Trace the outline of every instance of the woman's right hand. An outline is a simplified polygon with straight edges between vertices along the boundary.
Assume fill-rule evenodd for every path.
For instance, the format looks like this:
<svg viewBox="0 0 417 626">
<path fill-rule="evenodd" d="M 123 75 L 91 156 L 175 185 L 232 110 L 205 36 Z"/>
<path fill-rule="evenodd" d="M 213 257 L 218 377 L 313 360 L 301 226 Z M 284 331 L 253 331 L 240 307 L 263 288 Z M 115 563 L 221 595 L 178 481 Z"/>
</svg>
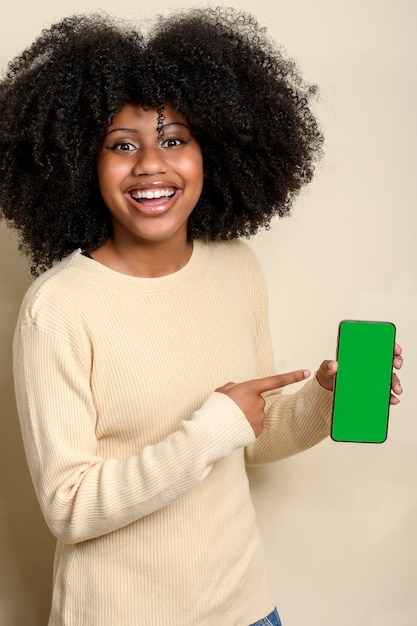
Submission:
<svg viewBox="0 0 417 626">
<path fill-rule="evenodd" d="M 296 382 L 302 381 L 310 376 L 310 370 L 298 370 L 292 372 L 263 378 L 250 380 L 240 383 L 234 383 L 230 382 L 221 387 L 216 389 L 217 392 L 222 393 L 230 397 L 239 407 L 245 415 L 257 437 L 262 433 L 264 426 L 265 412 L 264 414 L 265 402 L 262 393 L 274 390 Z"/>
</svg>

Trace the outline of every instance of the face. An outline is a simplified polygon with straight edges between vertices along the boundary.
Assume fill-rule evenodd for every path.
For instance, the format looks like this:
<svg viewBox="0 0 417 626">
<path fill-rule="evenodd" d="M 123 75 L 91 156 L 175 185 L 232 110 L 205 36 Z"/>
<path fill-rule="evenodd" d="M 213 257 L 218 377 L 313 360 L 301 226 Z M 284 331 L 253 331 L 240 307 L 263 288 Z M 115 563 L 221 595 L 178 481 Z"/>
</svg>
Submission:
<svg viewBox="0 0 417 626">
<path fill-rule="evenodd" d="M 201 150 L 185 118 L 167 104 L 164 108 L 162 136 L 157 133 L 158 112 L 154 109 L 146 109 L 133 104 L 126 104 L 114 117 L 111 125 L 107 128 L 97 161 L 99 186 L 103 199 L 111 214 L 113 227 L 113 240 L 119 245 L 160 245 L 165 242 L 173 243 L 186 241 L 188 219 L 201 194 L 203 182 L 203 166 Z"/>
</svg>

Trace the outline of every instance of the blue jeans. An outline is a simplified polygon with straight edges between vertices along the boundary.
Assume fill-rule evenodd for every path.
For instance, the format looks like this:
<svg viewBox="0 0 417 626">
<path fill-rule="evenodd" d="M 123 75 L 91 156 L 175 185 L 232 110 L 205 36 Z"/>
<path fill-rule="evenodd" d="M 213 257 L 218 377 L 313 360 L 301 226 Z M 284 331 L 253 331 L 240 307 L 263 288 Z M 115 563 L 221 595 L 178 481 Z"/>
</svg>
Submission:
<svg viewBox="0 0 417 626">
<path fill-rule="evenodd" d="M 278 609 L 273 609 L 275 610 L 266 617 L 248 626 L 282 626 L 277 610 Z"/>
</svg>

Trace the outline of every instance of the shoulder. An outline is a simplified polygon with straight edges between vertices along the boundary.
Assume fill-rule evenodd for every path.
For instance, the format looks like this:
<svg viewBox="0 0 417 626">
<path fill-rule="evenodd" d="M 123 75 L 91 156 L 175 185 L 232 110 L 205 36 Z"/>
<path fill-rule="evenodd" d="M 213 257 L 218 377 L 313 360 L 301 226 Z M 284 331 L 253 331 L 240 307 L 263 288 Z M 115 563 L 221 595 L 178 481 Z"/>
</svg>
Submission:
<svg viewBox="0 0 417 626">
<path fill-rule="evenodd" d="M 211 242 L 208 244 L 211 248 L 211 262 L 213 266 L 226 275 L 232 278 L 254 282 L 264 284 L 264 277 L 261 265 L 255 253 L 248 243 L 239 239 L 235 239 L 228 241 L 221 241 Z"/>
<path fill-rule="evenodd" d="M 211 257 L 208 271 L 207 280 L 212 279 L 218 289 L 230 295 L 231 293 L 244 295 L 251 308 L 256 314 L 267 305 L 268 299 L 267 287 L 261 265 L 253 249 L 244 241 L 238 239 L 234 240 L 210 242 Z"/>
<path fill-rule="evenodd" d="M 243 269 L 247 269 L 260 270 L 260 264 L 255 253 L 249 245 L 249 244 L 240 239 L 234 239 L 232 240 L 224 241 L 218 240 L 208 243 L 212 251 L 212 255 L 214 260 L 220 263 L 226 263 L 231 266 L 235 265 Z"/>
<path fill-rule="evenodd" d="M 20 309 L 19 324 L 36 323 L 41 319 L 59 315 L 68 310 L 74 310 L 80 293 L 80 286 L 82 282 L 82 273 L 78 269 L 78 261 L 81 252 L 78 249 L 34 280 L 24 296 Z"/>
</svg>

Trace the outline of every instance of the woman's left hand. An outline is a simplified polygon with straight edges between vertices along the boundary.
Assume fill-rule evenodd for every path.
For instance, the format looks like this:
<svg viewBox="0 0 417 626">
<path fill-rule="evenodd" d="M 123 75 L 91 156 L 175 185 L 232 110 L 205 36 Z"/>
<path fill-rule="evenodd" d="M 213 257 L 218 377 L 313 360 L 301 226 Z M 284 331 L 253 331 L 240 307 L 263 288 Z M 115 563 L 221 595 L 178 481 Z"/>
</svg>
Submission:
<svg viewBox="0 0 417 626">
<path fill-rule="evenodd" d="M 324 360 L 316 374 L 317 380 L 322 387 L 328 390 L 333 390 L 334 384 L 334 380 L 338 365 L 336 360 Z M 390 404 L 395 405 L 399 403 L 400 401 L 398 397 L 403 391 L 397 374 L 393 371 L 392 378 L 392 384 L 391 389 Z M 393 368 L 398 370 L 401 369 L 403 363 L 402 350 L 401 346 L 396 343 L 394 349 Z"/>
</svg>

